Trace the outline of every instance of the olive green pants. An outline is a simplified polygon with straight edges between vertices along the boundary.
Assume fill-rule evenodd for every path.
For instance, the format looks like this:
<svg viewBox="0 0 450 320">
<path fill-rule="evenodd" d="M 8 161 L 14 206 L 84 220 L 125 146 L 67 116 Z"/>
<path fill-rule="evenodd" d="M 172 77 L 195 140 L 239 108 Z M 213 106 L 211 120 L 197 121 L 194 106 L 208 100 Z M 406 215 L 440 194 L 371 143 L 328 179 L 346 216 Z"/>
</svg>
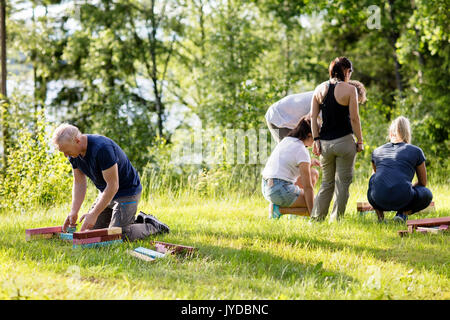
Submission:
<svg viewBox="0 0 450 320">
<path fill-rule="evenodd" d="M 357 151 L 356 150 L 357 146 L 352 135 L 350 134 L 340 138 L 332 140 L 321 140 L 321 154 L 320 158 L 322 170 L 322 183 L 318 193 L 315 198 L 311 218 L 318 220 L 323 220 L 327 216 L 330 203 L 334 193 L 335 199 L 330 220 L 339 220 L 344 215 L 349 195 L 349 188 L 353 178 L 354 166 Z"/>
</svg>

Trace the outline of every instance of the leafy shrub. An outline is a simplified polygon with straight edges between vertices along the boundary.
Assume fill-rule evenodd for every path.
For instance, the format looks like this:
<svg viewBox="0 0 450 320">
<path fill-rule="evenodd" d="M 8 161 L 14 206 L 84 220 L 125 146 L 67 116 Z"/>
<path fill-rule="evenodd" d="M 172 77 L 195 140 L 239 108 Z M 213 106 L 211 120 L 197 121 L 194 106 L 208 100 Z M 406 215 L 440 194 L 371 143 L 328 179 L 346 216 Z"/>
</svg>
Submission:
<svg viewBox="0 0 450 320">
<path fill-rule="evenodd" d="M 50 138 L 46 132 L 49 126 L 43 119 L 43 115 L 38 113 L 36 124 L 33 130 L 26 127 L 24 127 L 18 131 L 15 144 L 8 150 L 7 161 L 7 165 L 1 178 L 0 193 L 0 209 L 25 209 L 40 205 L 49 205 L 65 201 L 70 200 L 71 196 L 72 180 L 71 168 L 66 159 L 60 152 L 52 152 L 50 144 Z"/>
</svg>

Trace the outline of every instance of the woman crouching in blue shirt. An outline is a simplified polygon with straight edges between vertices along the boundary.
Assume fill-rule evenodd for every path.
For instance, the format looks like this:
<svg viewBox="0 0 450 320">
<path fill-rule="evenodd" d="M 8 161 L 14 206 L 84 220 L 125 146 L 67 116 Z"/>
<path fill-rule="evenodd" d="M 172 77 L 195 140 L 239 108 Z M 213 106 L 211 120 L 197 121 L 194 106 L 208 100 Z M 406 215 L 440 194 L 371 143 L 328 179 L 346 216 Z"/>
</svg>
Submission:
<svg viewBox="0 0 450 320">
<path fill-rule="evenodd" d="M 376 212 L 380 221 L 384 220 L 384 211 L 397 211 L 394 221 L 404 222 L 407 220 L 407 216 L 424 209 L 431 203 L 433 197 L 431 191 L 426 187 L 427 181 L 427 176 L 425 164 L 425 157 L 421 148 L 410 144 L 411 140 L 411 132 L 409 120 L 401 115 L 393 121 L 390 127 L 389 132 L 390 142 L 374 150 L 372 154 L 372 164 L 374 172 L 369 181 L 369 187 L 367 195 L 368 200 Z M 416 173 L 418 182 L 413 185 L 412 181 Z"/>
<path fill-rule="evenodd" d="M 308 116 L 303 116 L 300 120 L 296 128 L 292 129 L 289 133 L 275 148 L 269 158 L 262 173 L 262 189 L 263 195 L 270 203 L 270 218 L 278 219 L 281 215 L 278 207 L 300 207 L 307 208 L 308 212 L 311 213 L 314 201 L 313 186 L 311 179 L 311 159 L 307 147 L 311 147 L 314 141 L 312 137 L 311 128 L 311 122 Z M 317 160 L 313 158 L 313 165 L 320 165 Z"/>
</svg>

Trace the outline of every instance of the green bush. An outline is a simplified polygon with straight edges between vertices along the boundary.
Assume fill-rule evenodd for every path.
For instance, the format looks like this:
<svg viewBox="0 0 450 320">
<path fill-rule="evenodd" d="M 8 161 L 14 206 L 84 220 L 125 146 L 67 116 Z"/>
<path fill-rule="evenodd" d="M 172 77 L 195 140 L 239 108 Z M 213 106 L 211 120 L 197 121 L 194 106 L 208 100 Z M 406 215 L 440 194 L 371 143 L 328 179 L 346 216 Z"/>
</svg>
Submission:
<svg viewBox="0 0 450 320">
<path fill-rule="evenodd" d="M 0 191 L 0 209 L 8 209 L 17 210 L 30 208 L 39 205 L 50 205 L 70 200 L 71 196 L 72 180 L 71 168 L 66 159 L 60 152 L 52 152 L 50 144 L 50 138 L 46 132 L 49 126 L 43 119 L 43 115 L 39 113 L 33 130 L 25 127 L 18 131 L 15 143 L 8 151 L 7 160 L 7 165 L 1 178 Z"/>
</svg>

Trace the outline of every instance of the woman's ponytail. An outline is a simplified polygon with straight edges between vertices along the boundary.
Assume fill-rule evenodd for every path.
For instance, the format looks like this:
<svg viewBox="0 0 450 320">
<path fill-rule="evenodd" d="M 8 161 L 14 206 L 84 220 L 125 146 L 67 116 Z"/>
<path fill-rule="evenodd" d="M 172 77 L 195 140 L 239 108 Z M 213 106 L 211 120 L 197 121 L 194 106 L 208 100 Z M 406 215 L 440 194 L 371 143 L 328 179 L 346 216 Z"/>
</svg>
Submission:
<svg viewBox="0 0 450 320">
<path fill-rule="evenodd" d="M 337 57 L 337 58 L 333 60 L 330 64 L 329 68 L 329 72 L 330 78 L 336 78 L 341 81 L 345 81 L 345 70 L 350 69 L 352 69 L 352 64 L 350 60 L 345 57 Z"/>
</svg>

